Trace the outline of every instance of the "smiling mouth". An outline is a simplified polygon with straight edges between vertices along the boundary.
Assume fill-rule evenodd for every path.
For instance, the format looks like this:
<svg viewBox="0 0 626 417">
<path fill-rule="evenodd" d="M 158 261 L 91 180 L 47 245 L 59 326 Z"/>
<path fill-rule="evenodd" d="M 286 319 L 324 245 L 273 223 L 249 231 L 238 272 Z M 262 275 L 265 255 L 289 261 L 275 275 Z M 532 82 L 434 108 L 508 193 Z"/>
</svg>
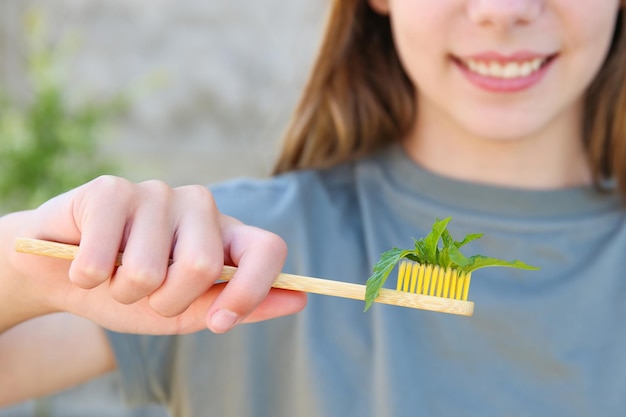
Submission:
<svg viewBox="0 0 626 417">
<path fill-rule="evenodd" d="M 555 55 L 538 57 L 522 60 L 501 60 L 466 58 L 464 59 L 456 57 L 453 58 L 455 62 L 470 72 L 481 76 L 500 79 L 512 79 L 528 77 L 539 71 L 552 60 L 554 59 Z"/>
</svg>

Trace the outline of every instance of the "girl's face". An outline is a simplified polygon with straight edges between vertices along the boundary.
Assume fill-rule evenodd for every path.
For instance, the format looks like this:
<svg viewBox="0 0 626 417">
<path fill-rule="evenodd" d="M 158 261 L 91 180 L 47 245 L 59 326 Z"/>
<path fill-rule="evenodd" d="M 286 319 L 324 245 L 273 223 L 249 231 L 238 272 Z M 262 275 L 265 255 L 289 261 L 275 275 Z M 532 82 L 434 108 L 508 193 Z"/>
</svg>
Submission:
<svg viewBox="0 0 626 417">
<path fill-rule="evenodd" d="M 417 89 L 419 120 L 426 114 L 427 119 L 442 121 L 472 136 L 490 139 L 517 139 L 540 134 L 563 124 L 575 125 L 579 131 L 583 94 L 602 64 L 609 48 L 620 4 L 618 0 L 369 0 L 373 8 L 390 16 L 397 49 L 406 71 Z"/>
</svg>

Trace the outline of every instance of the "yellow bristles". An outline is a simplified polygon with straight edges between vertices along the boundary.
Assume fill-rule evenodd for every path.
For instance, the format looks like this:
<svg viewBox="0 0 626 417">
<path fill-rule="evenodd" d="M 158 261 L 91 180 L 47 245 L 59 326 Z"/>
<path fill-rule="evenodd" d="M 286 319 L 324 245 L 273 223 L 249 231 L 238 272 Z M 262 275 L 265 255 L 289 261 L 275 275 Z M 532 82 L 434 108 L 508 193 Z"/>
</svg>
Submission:
<svg viewBox="0 0 626 417">
<path fill-rule="evenodd" d="M 404 260 L 400 263 L 398 271 L 397 290 L 401 291 L 452 299 L 467 301 L 471 277 L 471 273 L 460 273 L 456 270 L 427 264 L 426 265 L 407 260 Z"/>
</svg>

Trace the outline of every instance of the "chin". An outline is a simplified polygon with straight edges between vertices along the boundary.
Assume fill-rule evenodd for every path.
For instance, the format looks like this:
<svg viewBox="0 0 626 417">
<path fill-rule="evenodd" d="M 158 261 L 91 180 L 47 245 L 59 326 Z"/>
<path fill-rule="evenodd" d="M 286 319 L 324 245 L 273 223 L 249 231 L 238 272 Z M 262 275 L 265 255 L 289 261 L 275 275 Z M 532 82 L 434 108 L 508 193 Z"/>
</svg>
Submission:
<svg viewBox="0 0 626 417">
<path fill-rule="evenodd" d="M 502 129 L 489 129 L 491 130 L 477 132 L 474 136 L 481 139 L 485 141 L 499 143 L 505 143 L 520 142 L 525 140 L 529 140 L 532 135 L 530 132 L 519 131 L 510 131 L 512 129 L 504 128 Z"/>
<path fill-rule="evenodd" d="M 541 128 L 542 124 L 526 119 L 519 119 L 511 120 L 506 118 L 495 116 L 487 117 L 483 116 L 467 123 L 463 127 L 469 135 L 478 138 L 489 141 L 506 142 L 521 141 L 533 137 L 538 136 L 543 129 Z M 480 124 L 475 122 L 480 120 Z"/>
</svg>

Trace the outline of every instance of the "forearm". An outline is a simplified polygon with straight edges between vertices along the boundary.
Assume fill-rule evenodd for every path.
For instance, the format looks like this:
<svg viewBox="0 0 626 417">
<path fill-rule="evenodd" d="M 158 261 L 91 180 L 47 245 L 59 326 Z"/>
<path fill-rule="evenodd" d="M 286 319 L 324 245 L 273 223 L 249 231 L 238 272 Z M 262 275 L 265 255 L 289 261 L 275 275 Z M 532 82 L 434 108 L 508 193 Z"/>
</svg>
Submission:
<svg viewBox="0 0 626 417">
<path fill-rule="evenodd" d="M 57 313 L 30 320 L 15 326 L 0 335 L 0 407 L 49 394 L 81 383 L 115 368 L 113 355 L 103 330 L 93 323 L 85 319 L 65 313 Z"/>
<path fill-rule="evenodd" d="M 70 285 L 68 281 L 68 264 L 40 257 L 35 257 L 14 252 L 14 243 L 17 236 L 37 237 L 36 212 L 22 212 L 0 217 L 0 406 L 55 392 L 87 380 L 114 368 L 114 361 L 109 345 L 101 328 L 89 320 L 67 313 L 49 314 L 63 310 Z"/>
</svg>

